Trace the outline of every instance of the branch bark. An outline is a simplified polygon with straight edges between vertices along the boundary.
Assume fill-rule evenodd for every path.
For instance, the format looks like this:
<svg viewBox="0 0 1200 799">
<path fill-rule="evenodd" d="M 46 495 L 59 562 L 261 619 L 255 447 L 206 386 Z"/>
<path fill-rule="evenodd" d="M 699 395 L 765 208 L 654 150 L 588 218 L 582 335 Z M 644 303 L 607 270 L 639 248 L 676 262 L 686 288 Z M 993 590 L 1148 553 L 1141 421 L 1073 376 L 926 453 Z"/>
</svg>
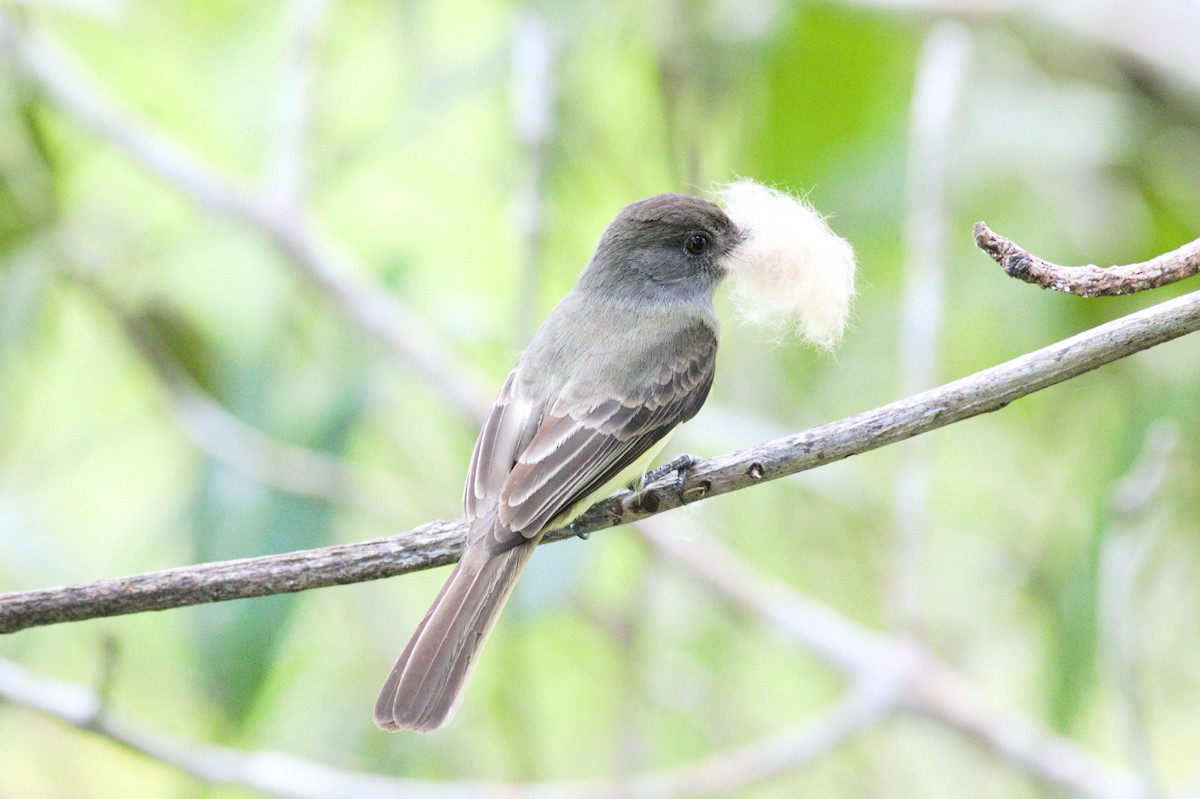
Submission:
<svg viewBox="0 0 1200 799">
<path fill-rule="evenodd" d="M 1031 254 L 1010 240 L 991 231 L 984 222 L 977 222 L 973 228 L 976 244 L 997 262 L 1008 275 L 1040 287 L 1084 297 L 1118 296 L 1161 287 L 1193 276 L 1200 272 L 1200 239 L 1145 262 L 1102 268 L 1094 265 L 1076 266 L 1062 266 L 1051 263 Z"/>
<path fill-rule="evenodd" d="M 1014 400 L 1132 354 L 1200 329 L 1200 292 L 1193 292 L 1113 321 L 976 374 L 848 418 L 701 462 L 688 472 L 683 494 L 690 502 L 767 482 L 916 436 L 974 416 L 1001 409 Z M 194 566 L 70 586 L 0 594 L 0 633 L 56 623 L 302 590 L 387 577 L 449 563 L 458 558 L 466 530 L 460 521 L 435 521 L 399 535 L 360 543 Z M 666 477 L 637 492 L 625 492 L 597 503 L 580 518 L 579 530 L 589 532 L 641 519 L 680 506 L 672 478 Z M 573 536 L 570 529 L 549 532 L 546 542 Z"/>
<path fill-rule="evenodd" d="M 973 685 L 924 646 L 902 636 L 884 636 L 869 630 L 784 585 L 754 572 L 718 540 L 652 527 L 644 533 L 650 543 L 688 573 L 739 610 L 811 650 L 846 674 L 852 686 L 835 705 L 800 724 L 672 769 L 592 782 L 511 784 L 472 781 L 434 782 L 396 779 L 345 770 L 277 752 L 247 752 L 209 744 L 189 742 L 143 724 L 115 719 L 96 690 L 36 676 L 0 658 L 0 698 L 105 738 L 203 780 L 238 785 L 289 799 L 336 799 L 359 796 L 444 798 L 501 796 L 516 799 L 608 799 L 612 797 L 650 797 L 672 799 L 728 794 L 745 786 L 805 767 L 898 708 L 949 728 L 1022 771 L 1069 794 L 1090 799 L 1143 799 L 1146 787 L 1131 773 L 1116 769 L 1072 741 L 1019 714 L 993 707 Z"/>
</svg>

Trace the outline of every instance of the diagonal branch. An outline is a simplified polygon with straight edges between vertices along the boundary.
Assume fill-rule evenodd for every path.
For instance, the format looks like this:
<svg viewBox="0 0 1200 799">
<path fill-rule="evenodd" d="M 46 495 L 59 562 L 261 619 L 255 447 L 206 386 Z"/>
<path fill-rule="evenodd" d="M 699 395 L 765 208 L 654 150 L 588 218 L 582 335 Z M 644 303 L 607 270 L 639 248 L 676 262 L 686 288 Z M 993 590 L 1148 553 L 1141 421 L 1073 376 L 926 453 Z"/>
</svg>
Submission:
<svg viewBox="0 0 1200 799">
<path fill-rule="evenodd" d="M 190 742 L 140 723 L 117 719 L 105 711 L 101 696 L 87 688 L 34 675 L 12 662 L 0 658 L 0 699 L 97 735 L 204 781 L 239 786 L 284 799 L 356 799 L 367 796 L 383 799 L 476 799 L 481 796 L 508 799 L 675 799 L 723 795 L 783 773 L 797 771 L 813 763 L 896 707 L 896 696 L 872 685 L 851 690 L 829 709 L 794 727 L 709 755 L 688 764 L 658 772 L 643 772 L 613 779 L 575 782 L 518 784 L 475 781 L 442 782 L 392 778 L 369 773 L 349 771 L 277 751 L 248 752 L 212 744 Z"/>
<path fill-rule="evenodd" d="M 418 799 L 450 799 L 464 795 L 437 783 L 412 780 L 395 780 L 371 774 L 348 772 L 281 752 L 244 752 L 224 746 L 186 742 L 164 731 L 114 718 L 106 709 L 102 697 L 87 687 L 34 675 L 12 661 L 0 659 L 0 700 L 25 708 L 102 737 L 207 782 L 234 784 L 273 796 L 294 799 L 332 799 L 336 797 L 414 797 Z"/>
<path fill-rule="evenodd" d="M 735 795 L 742 788 L 780 774 L 796 771 L 827 754 L 856 733 L 876 722 L 895 708 L 897 699 L 893 686 L 882 684 L 865 684 L 850 690 L 830 708 L 815 717 L 774 735 L 761 738 L 740 746 L 718 752 L 694 763 L 659 773 L 636 774 L 613 785 L 602 784 L 547 794 L 547 799 L 601 799 L 617 795 L 623 799 L 684 799 L 688 797 Z"/>
<path fill-rule="evenodd" d="M 1001 409 L 1013 401 L 1129 355 L 1200 329 L 1200 292 L 1193 292 L 1113 321 L 1005 363 L 893 403 L 793 435 L 703 461 L 689 470 L 683 495 L 692 501 L 741 489 L 810 469 L 919 435 L 974 416 Z M 70 586 L 0 594 L 0 633 L 56 623 L 294 591 L 382 578 L 449 563 L 459 556 L 466 531 L 461 521 L 436 521 L 396 536 L 359 543 L 202 565 Z M 634 521 L 681 505 L 672 479 L 665 478 L 636 493 L 627 492 L 597 503 L 580 518 L 579 530 L 588 532 Z M 573 536 L 569 529 L 549 532 L 546 542 Z"/>
<path fill-rule="evenodd" d="M 1093 799 L 1148 799 L 1147 787 L 1137 776 L 1125 770 L 1116 769 L 1073 740 L 1058 735 L 1043 725 L 1019 713 L 995 707 L 956 670 L 926 652 L 916 673 L 909 698 L 910 711 L 950 729 L 1019 769 L 1071 795 Z"/>
<path fill-rule="evenodd" d="M 973 228 L 976 244 L 997 262 L 1009 276 L 1041 287 L 1084 297 L 1117 296 L 1158 288 L 1200 274 L 1200 239 L 1144 262 L 1103 268 L 1094 265 L 1076 266 L 1062 266 L 1051 263 L 1031 254 L 1008 239 L 992 232 L 984 222 L 977 222 Z"/>
<path fill-rule="evenodd" d="M 901 635 L 882 635 L 863 627 L 834 610 L 752 569 L 719 540 L 690 531 L 685 537 L 657 524 L 644 524 L 641 531 L 648 542 L 672 563 L 744 614 L 758 620 L 821 657 L 857 684 L 895 692 L 906 711 L 951 729 L 1015 767 L 1070 794 L 1091 799 L 1138 799 L 1146 793 L 1135 775 L 1114 768 L 1078 744 L 1017 713 L 997 708 L 960 673 L 915 639 Z"/>
<path fill-rule="evenodd" d="M 31 33 L 21 29 L 13 17 L 0 8 L 0 53 L 8 54 L 37 87 L 64 115 L 124 153 L 127 157 L 209 211 L 236 219 L 258 232 L 281 252 L 303 277 L 329 299 L 347 320 L 384 344 L 390 352 L 415 369 L 431 387 L 471 424 L 480 423 L 490 403 L 469 368 L 428 332 L 400 300 L 368 276 L 369 272 L 356 259 L 319 235 L 301 213 L 263 193 L 252 189 L 190 153 L 181 144 L 119 106 L 80 68 Z"/>
</svg>

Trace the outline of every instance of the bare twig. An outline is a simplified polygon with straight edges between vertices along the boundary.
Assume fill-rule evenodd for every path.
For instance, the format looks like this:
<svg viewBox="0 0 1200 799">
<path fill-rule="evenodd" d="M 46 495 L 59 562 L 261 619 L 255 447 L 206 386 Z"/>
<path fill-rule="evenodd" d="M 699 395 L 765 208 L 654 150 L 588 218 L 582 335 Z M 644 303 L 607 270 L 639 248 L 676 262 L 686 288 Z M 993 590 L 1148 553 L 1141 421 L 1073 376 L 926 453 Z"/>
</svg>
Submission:
<svg viewBox="0 0 1200 799">
<path fill-rule="evenodd" d="M 189 742 L 143 724 L 126 723 L 115 718 L 97 693 L 85 687 L 34 675 L 11 661 L 0 659 L 0 700 L 49 716 L 84 731 L 93 733 L 204 781 L 240 785 L 272 796 L 299 799 L 332 799 L 336 797 L 388 797 L 449 798 L 462 796 L 464 792 L 436 783 L 392 779 L 368 774 L 349 772 L 279 752 L 245 752 L 222 746 Z"/>
<path fill-rule="evenodd" d="M 977 245 L 1002 266 L 1008 275 L 1038 286 L 1083 297 L 1116 296 L 1157 288 L 1188 278 L 1200 272 L 1200 239 L 1145 262 L 1104 268 L 1093 265 L 1077 266 L 1059 266 L 1032 255 L 1008 239 L 994 233 L 982 222 L 977 222 L 973 229 Z"/>
<path fill-rule="evenodd" d="M 899 662 L 909 662 L 909 645 L 899 638 L 889 638 L 862 627 L 830 607 L 793 590 L 785 584 L 753 569 L 731 549 L 712 536 L 701 535 L 694 529 L 683 530 L 665 519 L 656 519 L 639 525 L 643 537 L 672 567 L 682 570 L 738 612 L 761 623 L 812 652 L 841 673 L 852 683 L 895 682 Z"/>
<path fill-rule="evenodd" d="M 517 330 L 521 341 L 527 341 L 537 324 L 537 289 L 542 284 L 541 253 L 545 222 L 545 186 L 550 142 L 555 126 L 556 83 L 555 79 L 556 45 L 551 24 L 543 10 L 532 4 L 522 10 L 516 20 L 513 33 L 513 80 L 511 94 L 514 131 L 522 150 L 523 160 L 516 202 L 517 225 L 523 248 L 523 265 L 517 312 Z"/>
<path fill-rule="evenodd" d="M 1123 317 L 1016 359 L 888 405 L 793 435 L 701 462 L 689 470 L 683 496 L 693 501 L 777 479 L 916 436 L 967 418 L 1003 408 L 1012 401 L 1121 358 L 1200 329 L 1200 292 L 1194 292 Z M 382 578 L 453 562 L 460 552 L 466 530 L 460 521 L 436 521 L 397 536 L 355 544 L 195 566 L 66 587 L 0 594 L 0 633 L 49 624 L 232 599 L 281 593 Z M 579 531 L 590 532 L 647 517 L 680 506 L 673 479 L 666 477 L 636 493 L 625 492 L 595 504 L 579 521 Z M 547 533 L 546 542 L 572 537 L 575 532 L 565 529 Z"/>
<path fill-rule="evenodd" d="M 479 424 L 491 402 L 466 367 L 435 337 L 430 335 L 402 302 L 371 279 L 361 263 L 319 235 L 304 217 L 271 197 L 256 192 L 184 149 L 180 144 L 121 107 L 82 70 L 30 32 L 22 30 L 11 16 L 0 8 L 0 51 L 9 54 L 40 91 L 73 121 L 107 141 L 132 160 L 208 210 L 235 218 L 260 233 L 285 255 L 303 277 L 323 293 L 348 320 L 383 343 L 395 355 L 413 367 L 438 394 L 473 425 Z"/>
<path fill-rule="evenodd" d="M 947 220 L 945 197 L 952 125 L 970 64 L 972 43 L 969 30 L 954 22 L 941 22 L 930 31 L 922 49 L 910 112 L 908 179 L 905 227 L 905 275 L 898 340 L 898 386 L 901 397 L 935 385 L 945 290 Z M 894 514 L 896 530 L 888 604 L 894 621 L 913 632 L 921 627 L 922 534 L 928 523 L 928 440 L 919 438 L 903 446 L 894 488 Z"/>
<path fill-rule="evenodd" d="M 950 667 L 930 658 L 918 669 L 911 699 L 911 711 L 953 730 L 1019 769 L 1071 795 L 1093 799 L 1147 799 L 1146 787 L 1135 774 L 1114 768 L 1074 741 L 1057 735 L 1044 726 L 1020 714 L 995 708 L 963 677 Z"/>
<path fill-rule="evenodd" d="M 1163 0 L 1118 0 L 1088 7 L 1088 13 L 1081 13 L 1077 3 L 1051 0 L 1032 2 L 1025 0 L 840 0 L 847 5 L 921 13 L 944 13 L 970 16 L 1005 14 L 1014 16 L 1029 15 L 1039 22 L 1048 23 L 1074 36 L 1105 48 L 1171 79 L 1184 81 L 1194 94 L 1200 87 L 1200 61 L 1194 45 L 1195 32 L 1200 24 L 1200 11 L 1195 4 Z"/>
<path fill-rule="evenodd" d="M 1130 525 L 1142 520 L 1151 504 L 1158 496 L 1169 475 L 1169 466 L 1179 444 L 1179 431 L 1176 424 L 1169 420 L 1158 420 L 1149 426 L 1140 456 L 1128 473 L 1117 482 L 1111 501 L 1113 510 L 1122 525 Z"/>
<path fill-rule="evenodd" d="M 632 799 L 681 799 L 704 796 L 730 796 L 742 788 L 780 774 L 797 771 L 827 754 L 856 733 L 871 725 L 895 707 L 896 697 L 890 685 L 871 683 L 852 689 L 832 707 L 810 720 L 777 734 L 711 755 L 695 763 L 660 773 L 635 774 L 610 784 L 573 788 L 565 785 L 558 793 L 547 791 L 546 797 L 573 799 L 604 799 L 609 796 L 628 797 Z"/>
<path fill-rule="evenodd" d="M 1015 767 L 1073 795 L 1093 799 L 1137 799 L 1145 794 L 1136 776 L 1113 768 L 1074 742 L 1021 715 L 993 707 L 977 689 L 923 645 L 906 636 L 885 636 L 868 630 L 833 610 L 749 568 L 737 555 L 715 539 L 690 532 L 685 538 L 668 529 L 645 523 L 643 533 L 650 543 L 686 572 L 739 609 L 814 652 L 859 685 L 891 686 L 904 709 L 957 731 Z"/>
<path fill-rule="evenodd" d="M 1146 699 L 1138 666 L 1138 653 L 1141 639 L 1136 610 L 1136 584 L 1148 552 L 1157 539 L 1156 530 L 1146 519 L 1169 474 L 1169 464 L 1179 439 L 1177 426 L 1161 419 L 1148 429 L 1142 453 L 1130 470 L 1115 486 L 1111 497 L 1112 517 L 1103 537 L 1098 585 L 1100 628 L 1109 672 L 1116 690 L 1117 708 L 1122 719 L 1130 757 L 1154 798 L 1167 796 L 1156 762 L 1146 719 Z"/>
<path fill-rule="evenodd" d="M 274 145 L 270 156 L 267 192 L 282 205 L 297 209 L 303 207 L 307 190 L 304 164 L 311 127 L 314 56 L 316 41 L 328 8 L 329 0 L 291 0 L 288 13 L 291 30 L 291 45 L 281 84 Z"/>
<path fill-rule="evenodd" d="M 621 669 L 622 695 L 619 699 L 621 725 L 620 732 L 615 736 L 616 750 L 616 771 L 620 774 L 632 774 L 641 764 L 647 751 L 646 718 L 645 711 L 651 691 L 652 660 L 646 656 L 647 645 L 652 639 L 650 626 L 653 619 L 663 566 L 659 558 L 653 556 L 642 567 L 627 605 L 608 625 L 617 651 Z"/>
<path fill-rule="evenodd" d="M 100 697 L 85 687 L 37 676 L 9 661 L 0 658 L 0 699 L 93 733 L 205 781 L 240 786 L 285 799 L 409 799 L 459 799 L 485 797 L 500 799 L 679 799 L 723 795 L 780 774 L 795 771 L 814 762 L 895 707 L 895 696 L 870 685 L 850 692 L 828 710 L 793 728 L 708 756 L 693 763 L 660 772 L 644 772 L 610 780 L 581 782 L 514 784 L 471 781 L 436 782 L 394 778 L 340 769 L 280 752 L 245 752 L 227 747 L 186 741 L 147 725 L 119 721 L 102 706 Z"/>
</svg>

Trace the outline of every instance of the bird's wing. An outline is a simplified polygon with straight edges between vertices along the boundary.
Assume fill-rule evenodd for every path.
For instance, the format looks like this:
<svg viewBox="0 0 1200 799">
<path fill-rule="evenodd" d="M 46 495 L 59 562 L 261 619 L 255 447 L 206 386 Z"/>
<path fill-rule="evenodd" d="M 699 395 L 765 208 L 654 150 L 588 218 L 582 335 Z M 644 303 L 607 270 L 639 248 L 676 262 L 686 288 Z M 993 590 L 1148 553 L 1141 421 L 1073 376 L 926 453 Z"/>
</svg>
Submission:
<svg viewBox="0 0 1200 799">
<path fill-rule="evenodd" d="M 509 402 L 494 425 L 488 420 L 477 449 L 467 485 L 476 487 L 474 504 L 468 491 L 468 504 L 476 514 L 496 508 L 496 523 L 474 526 L 469 544 L 488 536 L 488 547 L 496 553 L 538 534 L 553 518 L 609 483 L 679 424 L 693 417 L 705 400 L 714 376 L 717 339 L 706 327 L 701 334 L 688 330 L 691 345 L 672 357 L 661 359 L 658 369 L 647 375 L 641 370 L 643 381 L 625 388 L 625 396 L 581 401 L 566 387 L 539 418 L 520 410 L 507 422 L 511 408 L 537 404 L 519 398 L 519 392 L 508 390 L 515 399 Z M 490 496 L 499 482 L 496 505 L 481 502 Z M 496 474 L 507 460 L 508 468 L 502 478 Z"/>
<path fill-rule="evenodd" d="M 523 450 L 528 446 L 542 421 L 547 404 L 554 398 L 549 396 L 535 397 L 522 387 L 522 381 L 518 380 L 519 365 L 509 375 L 484 423 L 476 442 L 469 468 L 464 491 L 463 510 L 465 519 L 472 523 L 493 509 L 506 479 Z"/>
</svg>

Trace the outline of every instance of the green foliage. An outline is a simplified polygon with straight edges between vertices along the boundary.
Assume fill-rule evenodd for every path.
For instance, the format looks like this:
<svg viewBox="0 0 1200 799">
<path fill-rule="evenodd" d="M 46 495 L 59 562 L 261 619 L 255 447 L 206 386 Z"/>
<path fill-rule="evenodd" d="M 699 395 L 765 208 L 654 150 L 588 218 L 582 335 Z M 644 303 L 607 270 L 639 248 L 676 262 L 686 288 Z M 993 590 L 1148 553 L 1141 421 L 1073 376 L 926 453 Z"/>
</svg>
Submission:
<svg viewBox="0 0 1200 799">
<path fill-rule="evenodd" d="M 282 431 L 284 439 L 319 452 L 342 453 L 363 416 L 363 391 L 351 381 L 362 380 L 354 357 L 342 364 L 324 363 L 325 373 L 296 375 L 297 365 L 281 366 L 279 356 L 292 348 L 268 339 L 258 358 L 231 374 L 197 333 L 156 317 L 156 327 L 171 352 L 195 380 L 239 418 L 266 432 Z M 195 485 L 192 532 L 195 563 L 312 548 L 332 543 L 338 509 L 326 500 L 289 493 L 266 486 L 246 474 L 221 462 L 207 461 Z M 252 709 L 272 669 L 298 597 L 288 594 L 251 602 L 245 601 L 200 607 L 195 610 L 196 667 L 206 690 L 231 724 L 238 725 Z M 308 405 L 297 412 L 299 392 L 307 393 Z"/>
<path fill-rule="evenodd" d="M 708 407 L 673 439 L 670 450 L 715 456 L 896 398 L 913 84 L 931 19 L 826 2 L 513 3 L 332 3 L 314 41 L 311 126 L 300 164 L 309 188 L 300 212 L 320 240 L 358 256 L 355 276 L 384 287 L 492 393 L 523 346 L 521 307 L 543 315 L 573 282 L 604 225 L 625 202 L 663 190 L 699 191 L 740 174 L 805 192 L 859 252 L 862 278 L 854 328 L 835 355 L 812 353 L 739 323 L 721 298 L 726 324 L 716 383 Z M 348 320 L 261 231 L 196 204 L 57 106 L 12 62 L 0 60 L 0 592 L 376 537 L 456 514 L 474 431 L 420 376 Z M 383 737 L 369 721 L 374 694 L 443 574 L 112 620 L 101 627 L 122 643 L 112 706 L 182 736 L 249 748 L 282 749 L 346 768 L 433 779 L 582 779 L 678 765 L 798 723 L 839 695 L 839 675 L 699 589 L 622 530 L 541 550 L 483 657 L 459 719 L 436 737 Z M 1191 336 L 932 436 L 920 582 L 923 632 L 933 647 L 996 699 L 1128 765 L 1102 601 L 1115 484 L 1138 459 L 1151 421 L 1172 421 L 1182 442 L 1153 508 L 1131 534 L 1148 541 L 1132 600 L 1149 740 L 1168 785 L 1192 776 L 1200 698 L 1197 459 L 1188 444 L 1200 435 L 1200 342 Z M 978 219 L 1056 262 L 1127 262 L 1172 249 L 1200 233 L 1200 89 L 1166 73 L 1145 74 L 1095 40 L 1070 39 L 1040 16 L 972 20 L 973 60 L 946 154 L 947 271 L 937 379 L 960 377 L 1193 287 L 1113 300 L 1078 300 L 1015 283 L 971 247 L 969 225 Z M 280 96 L 292 50 L 288 3 L 129 0 L 106 14 L 107 3 L 30 3 L 23 16 L 96 79 L 84 86 L 233 180 L 255 188 L 269 179 L 278 149 Z M 874 629 L 896 628 L 891 593 L 899 446 L 671 514 L 682 534 L 718 535 L 764 577 L 785 583 Z M 813 768 L 744 790 L 742 796 L 961 796 L 1052 795 L 953 737 L 902 720 L 878 727 Z M 283 492 L 181 433 L 168 390 L 126 334 L 120 315 L 151 331 L 174 364 L 236 419 L 275 438 L 340 460 L 363 491 L 344 503 Z M 195 792 L 189 779 L 13 709 L 0 706 L 0 773 L 13 795 L 172 796 Z M 530 7 L 542 13 L 556 43 L 552 131 L 536 148 L 518 136 L 512 96 L 514 23 Z M 0 655 L 64 680 L 93 679 L 98 625 L 82 624 L 0 638 Z M 527 250 L 520 197 L 540 162 L 540 238 Z M 530 251 L 540 273 L 529 304 L 520 296 Z M 108 309 L 77 273 L 103 287 Z"/>
</svg>

